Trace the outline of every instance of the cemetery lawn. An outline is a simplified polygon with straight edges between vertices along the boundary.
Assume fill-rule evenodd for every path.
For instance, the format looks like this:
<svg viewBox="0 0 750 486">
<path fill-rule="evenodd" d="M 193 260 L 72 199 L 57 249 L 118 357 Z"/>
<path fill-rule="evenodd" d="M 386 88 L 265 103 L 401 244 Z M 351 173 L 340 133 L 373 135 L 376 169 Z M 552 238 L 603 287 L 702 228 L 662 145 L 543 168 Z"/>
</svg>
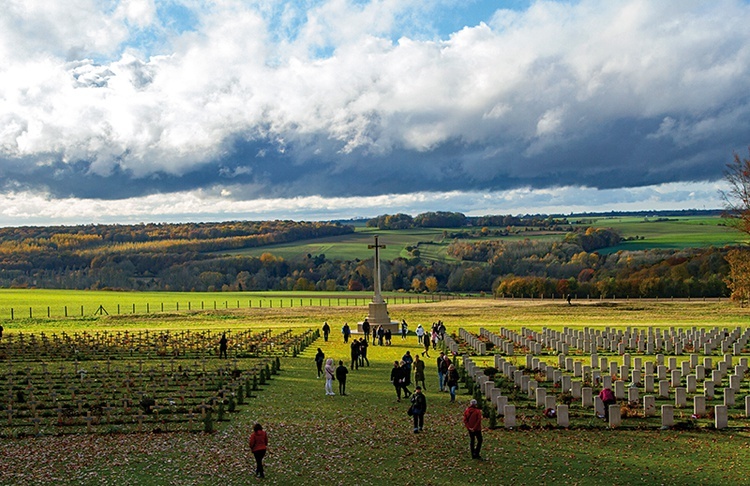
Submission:
<svg viewBox="0 0 750 486">
<path fill-rule="evenodd" d="M 413 333 L 404 341 L 394 335 L 392 347 L 369 347 L 370 366 L 350 371 L 346 396 L 338 396 L 325 396 L 323 379 L 317 379 L 313 359 L 317 347 L 349 367 L 349 350 L 338 331 L 342 321 L 357 322 L 363 309 L 343 308 L 264 309 L 158 316 L 146 319 L 141 316 L 47 322 L 54 330 L 66 326 L 67 332 L 105 330 L 169 328 L 296 329 L 318 328 L 327 319 L 334 329 L 329 343 L 321 338 L 297 357 L 281 358 L 281 371 L 212 434 L 199 432 L 57 435 L 53 431 L 40 437 L 0 438 L 0 484 L 232 485 L 251 484 L 361 485 L 564 484 L 598 485 L 663 484 L 667 485 L 740 484 L 750 476 L 750 432 L 744 428 L 680 430 L 603 429 L 597 419 L 563 430 L 546 423 L 527 430 L 485 429 L 482 463 L 469 458 L 467 434 L 461 423 L 461 414 L 470 397 L 462 387 L 457 403 L 450 404 L 448 394 L 436 392 L 435 350 L 426 361 L 428 411 L 423 434 L 412 434 L 407 401 L 397 402 L 389 377 L 393 361 L 409 350 L 414 354 L 421 350 Z M 475 300 L 389 307 L 394 318 L 406 318 L 411 328 L 442 318 L 450 332 L 465 329 L 533 326 L 562 327 L 594 326 L 727 327 L 745 326 L 750 313 L 725 302 L 580 302 L 570 307 L 563 302 Z M 245 443 L 255 420 L 263 424 L 270 438 L 265 481 L 253 478 L 253 458 Z M 7 332 L 39 332 L 45 330 L 45 319 L 2 322 Z"/>
</svg>

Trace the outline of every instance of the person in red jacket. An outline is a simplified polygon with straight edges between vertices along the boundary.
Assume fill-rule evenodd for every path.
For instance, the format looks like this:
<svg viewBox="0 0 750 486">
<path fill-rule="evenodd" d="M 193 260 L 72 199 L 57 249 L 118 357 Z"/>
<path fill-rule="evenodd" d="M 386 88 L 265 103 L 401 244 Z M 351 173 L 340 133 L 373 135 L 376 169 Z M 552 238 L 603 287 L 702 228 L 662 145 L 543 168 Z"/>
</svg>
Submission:
<svg viewBox="0 0 750 486">
<path fill-rule="evenodd" d="M 599 396 L 603 403 L 604 407 L 604 419 L 607 420 L 609 419 L 609 406 L 617 403 L 616 397 L 610 388 L 603 388 L 600 393 Z"/>
<path fill-rule="evenodd" d="M 250 450 L 252 451 L 256 461 L 256 470 L 255 475 L 260 478 L 264 478 L 263 459 L 267 449 L 268 441 L 268 436 L 259 423 L 256 423 L 253 428 L 253 432 L 250 436 L 249 441 Z"/>
<path fill-rule="evenodd" d="M 470 450 L 473 459 L 483 460 L 480 453 L 483 440 L 482 433 L 482 411 L 477 405 L 477 401 L 473 398 L 464 412 L 463 420 L 464 424 L 468 431 L 470 439 Z"/>
</svg>

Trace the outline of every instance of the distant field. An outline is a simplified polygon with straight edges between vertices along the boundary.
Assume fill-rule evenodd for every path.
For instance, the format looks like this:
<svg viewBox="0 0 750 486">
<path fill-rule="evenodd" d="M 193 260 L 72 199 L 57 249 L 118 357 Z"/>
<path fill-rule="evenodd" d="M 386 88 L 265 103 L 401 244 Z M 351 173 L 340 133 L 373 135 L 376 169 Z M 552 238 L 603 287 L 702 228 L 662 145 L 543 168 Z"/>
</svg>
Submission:
<svg viewBox="0 0 750 486">
<path fill-rule="evenodd" d="M 354 234 L 225 252 L 231 255 L 243 255 L 259 257 L 265 252 L 289 260 L 301 259 L 308 255 L 324 255 L 331 260 L 362 260 L 371 258 L 374 252 L 367 246 L 373 243 L 373 236 L 377 234 L 386 248 L 380 252 L 383 259 L 390 260 L 400 257 L 411 258 L 406 246 L 418 247 L 422 260 L 451 262 L 456 260 L 445 253 L 452 239 L 444 237 L 444 232 L 474 231 L 478 228 L 429 228 L 402 230 L 380 230 L 358 226 Z M 619 231 L 624 238 L 635 238 L 614 247 L 602 250 L 601 253 L 613 253 L 621 250 L 672 249 L 734 245 L 748 242 L 748 237 L 723 225 L 724 219 L 714 216 L 696 216 L 692 217 L 674 217 L 667 220 L 659 220 L 640 217 L 586 218 L 578 226 L 610 227 Z M 563 239 L 564 233 L 529 231 L 519 228 L 517 233 L 504 237 L 486 237 L 481 240 L 498 239 L 505 241 L 516 241 L 524 239 Z"/>
<path fill-rule="evenodd" d="M 601 251 L 603 253 L 612 253 L 621 250 L 672 249 L 734 245 L 748 242 L 747 236 L 723 225 L 725 220 L 719 217 L 697 216 L 695 217 L 677 217 L 660 220 L 638 217 L 600 218 L 591 218 L 585 226 L 610 227 L 619 231 L 624 238 L 640 237 L 636 240 L 626 241 L 617 246 Z"/>
</svg>

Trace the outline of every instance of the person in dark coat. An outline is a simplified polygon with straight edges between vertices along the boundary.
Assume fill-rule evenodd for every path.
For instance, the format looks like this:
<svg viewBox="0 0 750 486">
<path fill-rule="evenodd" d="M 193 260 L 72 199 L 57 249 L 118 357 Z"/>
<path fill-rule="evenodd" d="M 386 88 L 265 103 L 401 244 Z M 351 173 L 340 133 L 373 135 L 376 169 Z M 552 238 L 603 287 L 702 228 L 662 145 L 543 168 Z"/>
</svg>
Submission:
<svg viewBox="0 0 750 486">
<path fill-rule="evenodd" d="M 346 386 L 346 382 L 348 370 L 344 365 L 342 360 L 339 360 L 339 366 L 336 368 L 335 373 L 336 379 L 339 383 L 339 387 L 340 395 L 345 396 L 347 395 L 345 391 Z"/>
<path fill-rule="evenodd" d="M 353 370 L 358 369 L 359 355 L 359 351 L 360 347 L 359 345 L 359 341 L 355 339 L 352 342 L 350 346 L 351 354 L 351 363 L 350 368 Z"/>
<path fill-rule="evenodd" d="M 226 333 L 223 333 L 221 338 L 219 342 L 220 346 L 219 347 L 219 357 L 227 358 L 227 354 L 228 342 L 226 335 Z"/>
<path fill-rule="evenodd" d="M 413 429 L 414 434 L 423 431 L 424 421 L 424 417 L 427 407 L 426 399 L 419 386 L 417 386 L 411 399 L 412 407 Z"/>
<path fill-rule="evenodd" d="M 448 371 L 446 378 L 446 384 L 449 390 L 451 398 L 449 402 L 454 402 L 459 380 L 459 375 L 453 364 L 449 364 Z"/>
<path fill-rule="evenodd" d="M 404 391 L 404 397 L 407 398 L 411 395 L 408 389 L 407 390 L 406 382 L 409 372 L 402 361 L 400 364 L 399 361 L 394 361 L 394 366 L 391 372 L 391 381 L 394 385 L 397 396 L 397 401 L 401 401 L 401 392 Z"/>
<path fill-rule="evenodd" d="M 369 339 L 370 328 L 370 324 L 367 318 L 365 318 L 362 324 L 362 333 L 363 331 L 365 342 Z"/>
<path fill-rule="evenodd" d="M 328 338 L 330 333 L 330 327 L 328 323 L 324 321 L 324 326 L 323 324 L 322 328 L 324 339 L 324 341 L 328 342 Z"/>
<path fill-rule="evenodd" d="M 349 328 L 348 323 L 345 323 L 342 327 L 342 333 L 344 341 L 344 343 L 348 343 L 349 337 L 351 333 L 350 326 Z"/>
<path fill-rule="evenodd" d="M 318 348 L 314 359 L 317 367 L 317 377 L 320 378 L 323 374 L 323 364 L 325 360 L 325 356 L 321 348 Z"/>
<path fill-rule="evenodd" d="M 365 367 L 365 362 L 368 367 L 370 366 L 369 360 L 367 357 L 367 350 L 369 345 L 367 341 L 363 338 L 359 340 L 359 365 Z"/>
</svg>

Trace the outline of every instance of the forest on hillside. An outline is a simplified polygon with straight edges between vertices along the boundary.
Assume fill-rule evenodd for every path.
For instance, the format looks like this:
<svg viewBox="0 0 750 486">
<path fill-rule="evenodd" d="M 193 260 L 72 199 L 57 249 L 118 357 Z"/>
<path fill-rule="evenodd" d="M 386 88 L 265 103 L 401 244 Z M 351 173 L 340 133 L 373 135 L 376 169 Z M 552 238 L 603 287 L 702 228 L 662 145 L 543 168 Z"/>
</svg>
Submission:
<svg viewBox="0 0 750 486">
<path fill-rule="evenodd" d="M 288 261 L 267 251 L 258 257 L 225 254 L 221 252 L 354 233 L 354 227 L 339 222 L 239 221 L 218 223 L 59 226 L 0 228 L 0 287 L 90 289 L 198 291 L 287 290 L 371 290 L 373 286 L 373 259 L 331 260 L 322 253 Z M 730 269 L 725 258 L 729 248 L 698 248 L 675 250 L 620 251 L 612 254 L 598 251 L 619 244 L 622 236 L 610 228 L 572 227 L 564 218 L 492 216 L 468 219 L 460 213 L 428 213 L 412 218 L 384 215 L 370 221 L 375 226 L 414 228 L 416 224 L 447 228 L 442 235 L 450 241 L 447 252 L 455 261 L 422 260 L 418 251 L 407 248 L 409 257 L 381 262 L 384 291 L 436 292 L 483 292 L 503 296 L 564 296 L 569 294 L 582 297 L 713 297 L 729 295 L 725 280 Z M 559 239 L 503 239 L 511 228 L 516 235 L 533 222 L 539 228 L 561 234 Z M 466 231 L 450 230 L 468 226 Z"/>
</svg>

